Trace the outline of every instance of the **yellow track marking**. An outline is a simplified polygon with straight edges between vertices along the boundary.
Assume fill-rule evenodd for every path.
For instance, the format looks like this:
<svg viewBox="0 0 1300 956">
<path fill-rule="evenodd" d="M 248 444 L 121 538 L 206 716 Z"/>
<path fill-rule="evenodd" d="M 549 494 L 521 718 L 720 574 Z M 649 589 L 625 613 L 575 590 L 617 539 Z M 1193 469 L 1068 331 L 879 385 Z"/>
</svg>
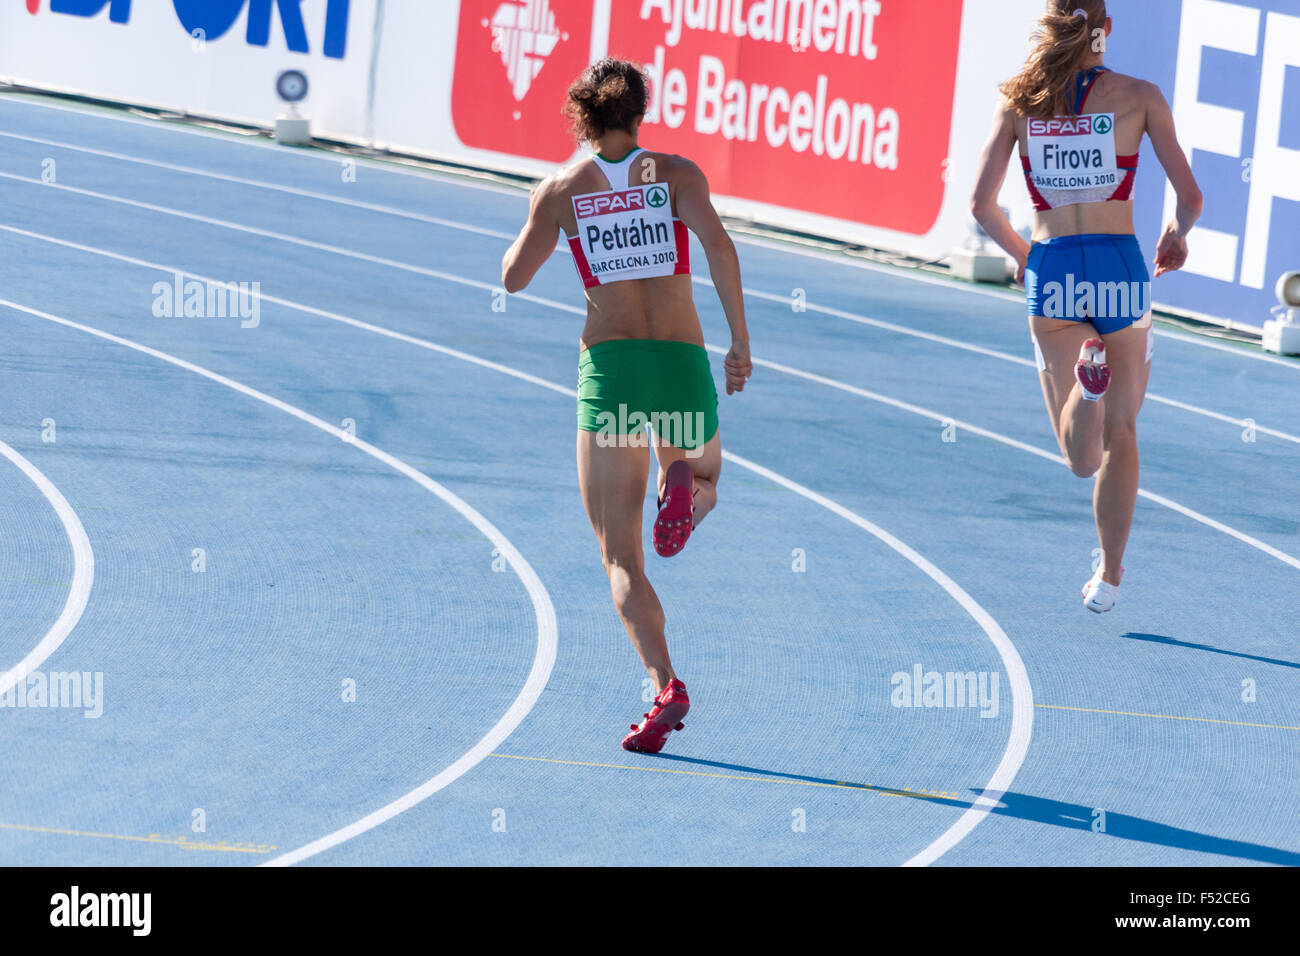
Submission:
<svg viewBox="0 0 1300 956">
<path fill-rule="evenodd" d="M 1294 726 L 1244 722 L 1207 718 L 1127 712 L 1101 709 L 1052 705 L 1036 703 L 1034 707 L 1059 710 L 1104 714 L 1122 716 L 1210 723 L 1216 724 L 1295 731 L 1300 731 L 1300 726 Z"/>
<path fill-rule="evenodd" d="M 200 851 L 266 854 L 277 848 L 274 846 L 242 843 L 230 844 L 226 841 L 211 843 L 190 840 L 183 836 L 178 838 L 164 837 L 154 834 L 144 837 L 15 824 L 0 823 L 0 829 L 4 829 L 73 836 L 109 839 L 177 846 L 183 849 Z"/>
<path fill-rule="evenodd" d="M 566 765 L 627 770 L 725 779 L 871 791 L 891 795 L 928 799 L 962 799 L 960 793 L 878 787 L 866 784 L 858 784 L 845 781 L 826 782 L 767 776 L 756 773 L 752 775 L 728 774 L 700 771 L 579 761 L 513 754 L 491 753 L 490 757 Z M 1220 719 L 1143 713 L 1036 703 L 1037 708 L 1143 718 L 1173 720 L 1291 731 L 1300 731 L 1300 726 L 1279 725 L 1225 720 Z"/>
<path fill-rule="evenodd" d="M 755 775 L 724 774 L 698 771 L 577 761 L 511 754 L 491 753 L 492 757 L 567 765 L 605 768 L 747 781 L 779 783 L 805 786 L 864 790 L 891 795 L 930 799 L 960 799 L 960 794 L 953 792 L 924 791 L 880 787 L 843 781 L 827 782 Z"/>
</svg>

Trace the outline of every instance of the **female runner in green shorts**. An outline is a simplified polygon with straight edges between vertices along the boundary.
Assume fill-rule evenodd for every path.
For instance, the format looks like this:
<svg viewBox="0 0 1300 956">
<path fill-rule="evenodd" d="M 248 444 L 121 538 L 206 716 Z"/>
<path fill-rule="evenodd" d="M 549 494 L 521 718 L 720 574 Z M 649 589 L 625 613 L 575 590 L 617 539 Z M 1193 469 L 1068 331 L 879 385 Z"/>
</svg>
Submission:
<svg viewBox="0 0 1300 956">
<path fill-rule="evenodd" d="M 580 485 L 587 512 L 597 536 L 616 608 L 657 690 L 654 709 L 623 740 L 624 749 L 657 753 L 690 707 L 685 687 L 672 668 L 665 637 L 664 611 L 644 569 L 642 515 L 649 464 L 648 424 L 658 461 L 659 512 L 653 533 L 657 552 L 673 556 L 716 503 L 721 456 L 716 393 L 692 296 L 688 228 L 701 241 L 733 338 L 724 364 L 728 394 L 742 391 L 752 371 L 737 252 L 710 201 L 707 179 L 695 164 L 680 156 L 643 150 L 636 141 L 647 106 L 647 82 L 637 66 L 608 57 L 588 68 L 570 88 L 565 110 L 580 141 L 590 143 L 595 152 L 545 179 L 532 193 L 528 222 L 503 259 L 503 284 L 509 293 L 524 289 L 553 252 L 563 229 L 587 298 L 587 319 L 580 343 L 577 454 Z"/>
</svg>

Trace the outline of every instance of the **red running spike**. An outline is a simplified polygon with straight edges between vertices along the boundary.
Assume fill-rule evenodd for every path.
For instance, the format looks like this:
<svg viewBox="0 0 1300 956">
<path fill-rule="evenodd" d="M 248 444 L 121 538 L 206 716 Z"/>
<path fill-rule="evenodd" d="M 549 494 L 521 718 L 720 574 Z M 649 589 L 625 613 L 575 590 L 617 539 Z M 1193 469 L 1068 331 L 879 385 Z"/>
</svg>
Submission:
<svg viewBox="0 0 1300 956">
<path fill-rule="evenodd" d="M 656 699 L 654 707 L 641 725 L 632 725 L 631 732 L 623 738 L 622 745 L 625 750 L 649 753 L 657 753 L 661 750 L 668 735 L 674 730 L 683 729 L 682 720 L 689 710 L 690 703 L 685 686 L 680 680 L 673 679 Z"/>
<path fill-rule="evenodd" d="M 684 459 L 680 459 L 669 466 L 665 478 L 665 486 L 653 532 L 654 547 L 659 556 L 670 557 L 681 551 L 694 529 L 693 516 L 694 472 L 689 462 Z"/>
<path fill-rule="evenodd" d="M 1095 401 L 1105 394 L 1110 384 L 1111 372 L 1107 362 L 1105 343 L 1099 337 L 1084 342 L 1075 366 L 1075 375 L 1083 390 L 1085 399 Z"/>
</svg>

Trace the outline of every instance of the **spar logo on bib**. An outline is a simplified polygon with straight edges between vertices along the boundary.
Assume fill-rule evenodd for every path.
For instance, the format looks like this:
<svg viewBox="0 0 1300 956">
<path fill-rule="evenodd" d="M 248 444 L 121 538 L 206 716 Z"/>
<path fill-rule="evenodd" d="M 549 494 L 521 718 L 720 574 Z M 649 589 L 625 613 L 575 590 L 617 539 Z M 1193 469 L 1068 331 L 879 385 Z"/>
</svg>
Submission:
<svg viewBox="0 0 1300 956">
<path fill-rule="evenodd" d="M 666 201 L 666 194 L 661 187 L 655 187 L 652 192 L 661 194 L 659 201 L 643 196 L 642 187 L 625 191 L 615 191 L 578 197 L 574 199 L 575 216 L 578 220 L 615 213 L 644 209 L 647 204 L 654 207 L 661 207 Z"/>
<path fill-rule="evenodd" d="M 623 280 L 667 276 L 689 271 L 685 229 L 673 218 L 668 188 L 661 184 L 650 184 L 619 190 L 574 196 L 572 200 L 578 233 L 569 240 L 579 274 L 587 287 Z"/>
<path fill-rule="evenodd" d="M 1120 183 L 1115 144 L 1113 114 L 1086 114 L 1074 117 L 1056 117 L 1049 119 L 1031 119 L 1028 124 L 1028 147 L 1033 185 L 1055 206 L 1107 198 L 1106 190 L 1113 191 Z"/>
<path fill-rule="evenodd" d="M 560 114 L 568 86 L 586 66 L 591 46 L 591 0 L 462 0 L 452 92 L 452 119 L 457 136 L 465 146 L 556 162 L 572 156 L 576 146 Z"/>
<path fill-rule="evenodd" d="M 1094 131 L 1101 134 L 1109 133 L 1113 125 L 1104 114 L 1087 114 L 1076 117 L 1057 117 L 1049 119 L 1030 119 L 1029 124 L 1029 134 L 1036 137 L 1049 136 L 1055 137 L 1068 136 L 1091 136 Z"/>
</svg>

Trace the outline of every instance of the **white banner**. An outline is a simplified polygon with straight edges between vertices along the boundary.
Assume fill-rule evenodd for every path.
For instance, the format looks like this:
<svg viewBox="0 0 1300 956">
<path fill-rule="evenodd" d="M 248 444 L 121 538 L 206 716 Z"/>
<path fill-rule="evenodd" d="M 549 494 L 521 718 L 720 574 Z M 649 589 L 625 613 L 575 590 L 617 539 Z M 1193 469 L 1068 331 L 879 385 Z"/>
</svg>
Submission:
<svg viewBox="0 0 1300 956">
<path fill-rule="evenodd" d="M 275 77 L 285 69 L 300 69 L 308 75 L 312 91 L 300 108 L 311 117 L 316 135 L 355 141 L 365 136 L 376 0 L 246 0 L 133 0 L 32 0 L 25 4 L 10 0 L 0 10 L 0 81 L 268 127 L 285 108 L 275 94 Z"/>
</svg>

